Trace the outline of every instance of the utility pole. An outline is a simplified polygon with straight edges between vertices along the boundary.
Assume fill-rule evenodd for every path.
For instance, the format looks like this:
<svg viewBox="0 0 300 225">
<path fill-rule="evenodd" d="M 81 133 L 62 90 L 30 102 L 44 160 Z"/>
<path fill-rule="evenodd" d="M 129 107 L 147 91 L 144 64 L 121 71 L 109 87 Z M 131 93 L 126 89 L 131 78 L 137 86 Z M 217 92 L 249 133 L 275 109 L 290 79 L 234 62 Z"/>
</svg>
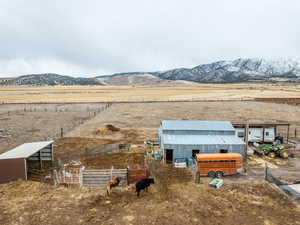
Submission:
<svg viewBox="0 0 300 225">
<path fill-rule="evenodd" d="M 290 124 L 288 124 L 287 133 L 287 145 L 289 141 L 289 136 L 290 128 Z"/>
</svg>

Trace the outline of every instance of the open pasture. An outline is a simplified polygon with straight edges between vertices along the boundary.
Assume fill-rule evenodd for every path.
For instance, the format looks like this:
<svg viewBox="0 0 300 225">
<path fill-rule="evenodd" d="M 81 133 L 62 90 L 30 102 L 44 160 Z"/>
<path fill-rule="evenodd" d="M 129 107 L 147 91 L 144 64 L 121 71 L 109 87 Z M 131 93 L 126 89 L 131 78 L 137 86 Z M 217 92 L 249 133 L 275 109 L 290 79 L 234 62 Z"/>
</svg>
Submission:
<svg viewBox="0 0 300 225">
<path fill-rule="evenodd" d="M 79 102 L 132 102 L 155 101 L 185 101 L 208 100 L 231 100 L 250 99 L 262 97 L 300 97 L 300 85 L 294 85 L 262 84 L 256 83 L 254 84 L 203 84 L 188 86 L 103 86 L 72 86 L 34 87 L 12 86 L 4 86 L 0 87 L 0 103 L 56 103 Z"/>
</svg>

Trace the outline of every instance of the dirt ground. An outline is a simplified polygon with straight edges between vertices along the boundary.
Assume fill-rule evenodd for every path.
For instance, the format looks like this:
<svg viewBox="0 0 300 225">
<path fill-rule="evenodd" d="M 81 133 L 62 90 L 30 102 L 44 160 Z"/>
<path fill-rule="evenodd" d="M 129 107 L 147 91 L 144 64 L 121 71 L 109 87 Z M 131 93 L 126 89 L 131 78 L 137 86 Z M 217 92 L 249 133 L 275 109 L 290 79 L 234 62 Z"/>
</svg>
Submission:
<svg viewBox="0 0 300 225">
<path fill-rule="evenodd" d="M 113 166 L 115 168 L 120 169 L 130 167 L 143 167 L 145 163 L 144 160 L 144 145 L 125 146 L 131 149 L 129 150 L 123 150 L 126 152 L 113 152 L 119 150 L 119 145 L 114 145 L 116 142 L 109 139 L 91 138 L 77 138 L 73 137 L 71 138 L 65 138 L 59 139 L 54 143 L 55 153 L 54 155 L 55 159 L 60 159 L 63 163 L 78 162 L 87 169 L 109 169 Z M 110 153 L 106 153 L 105 150 L 111 146 L 112 150 Z"/>
<path fill-rule="evenodd" d="M 96 148 L 99 146 L 101 146 L 114 143 L 114 142 L 108 139 L 87 138 L 74 137 L 68 137 L 66 138 L 62 138 L 57 140 L 54 144 L 55 152 L 54 151 L 54 156 L 55 158 L 59 158 L 70 161 L 71 160 L 79 160 L 82 154 L 87 153 L 92 149 Z"/>
<path fill-rule="evenodd" d="M 120 140 L 124 139 L 122 132 L 115 132 L 111 134 L 101 135 L 96 134 L 95 131 L 106 124 L 111 124 L 123 130 L 128 130 L 135 131 L 138 136 L 129 140 L 133 143 L 141 144 L 146 139 L 152 139 L 156 137 L 161 120 L 175 119 L 179 120 L 183 119 L 196 120 L 228 120 L 234 123 L 244 123 L 247 121 L 250 123 L 291 123 L 290 132 L 290 136 L 293 137 L 295 128 L 300 129 L 300 107 L 280 104 L 259 102 L 186 102 L 182 103 L 142 103 L 120 104 L 114 104 L 107 110 L 86 123 L 78 127 L 71 132 L 67 134 L 68 136 L 98 138 L 106 138 L 114 140 Z M 287 128 L 280 128 L 279 133 L 285 136 Z"/>
<path fill-rule="evenodd" d="M 151 187 L 148 193 L 142 192 L 139 199 L 131 188 L 114 188 L 110 197 L 106 196 L 103 190 L 95 189 L 57 188 L 34 182 L 15 182 L 8 184 L 0 185 L 0 225 L 28 225 L 37 224 L 50 225 L 79 224 L 90 225 L 88 224 L 107 225 L 111 224 L 134 225 L 161 224 L 176 225 L 186 224 L 209 225 L 291 225 L 300 224 L 300 209 L 290 202 L 285 196 L 280 194 L 268 184 L 252 182 L 243 184 L 225 184 L 221 189 L 215 189 L 206 184 L 196 184 L 189 182 L 176 182 L 168 185 L 166 190 L 159 181 Z"/>
<path fill-rule="evenodd" d="M 91 156 L 84 157 L 82 160 L 83 165 L 85 165 L 87 170 L 88 169 L 108 169 L 112 167 L 119 169 L 124 169 L 128 167 L 136 168 L 137 167 L 142 167 L 145 165 L 144 158 L 144 154 L 142 153 L 106 153 L 108 154 L 103 154 Z"/>
</svg>

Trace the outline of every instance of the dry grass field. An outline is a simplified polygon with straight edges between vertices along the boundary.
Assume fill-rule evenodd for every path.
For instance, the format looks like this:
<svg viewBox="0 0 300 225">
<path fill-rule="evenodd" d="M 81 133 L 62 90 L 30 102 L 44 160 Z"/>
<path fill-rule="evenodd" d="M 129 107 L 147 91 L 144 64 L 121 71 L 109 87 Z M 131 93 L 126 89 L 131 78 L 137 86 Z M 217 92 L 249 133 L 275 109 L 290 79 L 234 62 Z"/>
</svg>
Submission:
<svg viewBox="0 0 300 225">
<path fill-rule="evenodd" d="M 250 123 L 285 123 L 287 122 L 291 123 L 290 135 L 293 136 L 295 127 L 300 129 L 300 107 L 298 106 L 271 103 L 257 102 L 248 102 L 235 101 L 231 102 L 196 102 L 142 103 L 118 104 L 113 104 L 110 108 L 89 121 L 77 127 L 68 134 L 68 136 L 98 138 L 103 138 L 123 142 L 126 138 L 126 131 L 133 131 L 138 135 L 133 139 L 129 139 L 129 143 L 141 144 L 146 139 L 152 139 L 156 137 L 158 128 L 161 120 L 179 120 L 183 119 L 196 120 L 228 120 L 234 123 L 244 123 L 247 121 Z M 110 124 L 120 128 L 120 132 L 116 132 L 105 134 L 98 134 L 94 132 L 105 125 Z M 286 132 L 286 128 L 278 130 L 284 135 Z"/>
<path fill-rule="evenodd" d="M 217 100 L 250 99 L 258 97 L 300 97 L 300 85 L 294 85 L 262 84 L 198 84 L 200 85 L 184 86 L 170 86 L 166 87 L 160 86 L 70 86 L 66 87 L 62 86 L 46 87 L 28 87 L 14 86 L 16 87 L 4 86 L 0 87 L 0 102 L 5 103 L 37 103 L 46 102 L 50 103 L 79 102 L 100 102 L 123 101 L 152 101 L 201 100 Z"/>
</svg>

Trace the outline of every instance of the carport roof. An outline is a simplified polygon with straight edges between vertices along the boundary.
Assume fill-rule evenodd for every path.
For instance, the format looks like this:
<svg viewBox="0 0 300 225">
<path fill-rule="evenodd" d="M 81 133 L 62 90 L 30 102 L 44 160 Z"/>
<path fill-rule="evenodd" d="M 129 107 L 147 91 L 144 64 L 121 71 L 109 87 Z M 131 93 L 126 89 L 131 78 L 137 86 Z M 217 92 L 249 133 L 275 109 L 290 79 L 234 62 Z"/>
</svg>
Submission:
<svg viewBox="0 0 300 225">
<path fill-rule="evenodd" d="M 54 141 L 46 141 L 44 142 L 39 142 L 25 143 L 21 145 L 20 145 L 15 148 L 4 153 L 0 155 L 0 159 L 4 159 L 23 158 L 27 158 L 39 151 L 50 144 L 54 143 L 52 142 Z"/>
</svg>

